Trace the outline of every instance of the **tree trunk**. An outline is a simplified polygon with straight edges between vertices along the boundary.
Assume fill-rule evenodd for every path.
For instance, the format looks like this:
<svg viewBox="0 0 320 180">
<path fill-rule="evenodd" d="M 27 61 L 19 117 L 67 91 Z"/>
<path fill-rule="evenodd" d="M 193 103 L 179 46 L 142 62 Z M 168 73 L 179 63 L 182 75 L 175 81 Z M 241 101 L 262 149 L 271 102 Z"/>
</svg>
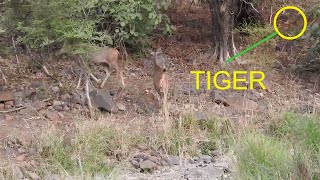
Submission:
<svg viewBox="0 0 320 180">
<path fill-rule="evenodd" d="M 235 15 L 237 15 L 239 7 L 239 0 L 208 0 L 212 16 L 212 23 L 213 27 L 212 31 L 213 49 L 215 54 L 221 63 L 225 63 L 226 60 L 236 54 L 237 54 L 237 50 L 234 43 L 234 36 L 233 34 Z"/>
</svg>

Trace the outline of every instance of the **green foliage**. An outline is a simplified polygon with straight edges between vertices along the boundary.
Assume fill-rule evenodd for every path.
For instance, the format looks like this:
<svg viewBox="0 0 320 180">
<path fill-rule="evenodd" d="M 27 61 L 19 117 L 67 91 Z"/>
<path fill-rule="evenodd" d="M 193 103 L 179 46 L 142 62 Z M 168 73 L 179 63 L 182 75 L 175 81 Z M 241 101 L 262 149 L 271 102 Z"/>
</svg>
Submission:
<svg viewBox="0 0 320 180">
<path fill-rule="evenodd" d="M 64 45 L 67 51 L 77 54 L 82 54 L 87 52 L 91 48 L 101 44 L 108 45 L 116 45 L 121 42 L 131 45 L 139 46 L 143 42 L 151 36 L 153 31 L 160 28 L 165 33 L 169 33 L 171 29 L 169 25 L 169 18 L 161 13 L 161 9 L 165 7 L 166 3 L 162 0 L 160 4 L 152 0 L 72 0 L 68 1 L 62 0 L 26 0 L 24 6 L 30 11 L 22 13 L 30 15 L 27 17 L 22 17 L 16 20 L 17 29 L 24 34 L 20 37 L 20 41 L 27 44 L 32 48 L 52 47 L 58 45 Z M 9 7 L 7 12 L 11 11 Z M 17 7 L 21 6 L 19 3 Z"/>
</svg>

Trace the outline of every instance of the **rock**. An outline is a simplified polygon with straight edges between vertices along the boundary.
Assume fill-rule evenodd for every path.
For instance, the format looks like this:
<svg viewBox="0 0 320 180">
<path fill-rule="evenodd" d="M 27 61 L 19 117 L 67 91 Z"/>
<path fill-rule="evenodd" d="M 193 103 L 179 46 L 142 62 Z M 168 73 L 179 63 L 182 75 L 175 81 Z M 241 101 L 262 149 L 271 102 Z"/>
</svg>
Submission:
<svg viewBox="0 0 320 180">
<path fill-rule="evenodd" d="M 204 162 L 202 163 L 208 164 L 214 161 L 212 157 L 207 155 L 201 155 L 199 158 L 199 162 Z"/>
<path fill-rule="evenodd" d="M 63 107 L 61 105 L 57 105 L 53 107 L 56 111 L 63 111 Z"/>
<path fill-rule="evenodd" d="M 149 156 L 148 159 L 149 160 L 157 164 L 159 164 L 159 159 L 157 157 L 153 156 Z"/>
<path fill-rule="evenodd" d="M 62 101 L 53 101 L 52 106 L 60 106 L 64 105 L 64 102 Z"/>
<path fill-rule="evenodd" d="M 221 152 L 218 150 L 214 150 L 213 152 L 212 150 L 212 155 L 213 157 L 217 157 L 221 156 Z"/>
<path fill-rule="evenodd" d="M 7 101 L 3 104 L 8 105 L 10 105 L 12 108 L 14 105 L 14 101 Z"/>
<path fill-rule="evenodd" d="M 130 159 L 130 163 L 134 166 L 133 167 L 137 169 L 140 168 L 140 165 L 138 161 L 139 160 L 133 159 L 131 161 Z"/>
<path fill-rule="evenodd" d="M 59 120 L 60 117 L 59 116 L 57 113 L 49 111 L 46 111 L 44 114 L 45 117 L 52 121 L 56 121 Z"/>
<path fill-rule="evenodd" d="M 56 93 L 58 93 L 60 90 L 60 88 L 56 86 L 54 87 L 52 87 L 51 90 Z"/>
<path fill-rule="evenodd" d="M 12 95 L 14 96 L 14 100 L 15 104 L 17 107 L 22 105 L 23 103 L 23 92 L 16 92 Z"/>
<path fill-rule="evenodd" d="M 214 102 L 220 105 L 221 104 L 225 106 L 230 106 L 230 104 L 228 104 L 227 100 L 225 96 L 226 96 L 223 92 L 215 91 L 211 91 L 210 93 L 210 97 L 214 99 Z"/>
<path fill-rule="evenodd" d="M 81 94 L 73 93 L 72 95 L 71 102 L 75 104 L 84 104 L 84 100 L 83 96 L 79 95 Z"/>
<path fill-rule="evenodd" d="M 4 109 L 8 109 L 6 110 L 12 109 L 12 106 L 10 105 L 4 105 Z"/>
<path fill-rule="evenodd" d="M 191 168 L 187 170 L 189 171 L 184 178 L 189 179 L 221 179 L 221 178 L 224 174 L 224 173 L 223 169 L 217 167 L 211 166 L 205 166 L 207 167 L 197 168 Z"/>
<path fill-rule="evenodd" d="M 36 101 L 32 103 L 33 106 L 36 111 L 39 111 L 46 108 L 46 103 L 42 101 Z"/>
<path fill-rule="evenodd" d="M 67 106 L 64 106 L 63 109 L 63 111 L 69 111 L 71 109 Z"/>
<path fill-rule="evenodd" d="M 9 115 L 5 115 L 5 120 L 9 121 L 14 120 L 14 116 Z"/>
<path fill-rule="evenodd" d="M 176 156 L 170 155 L 168 157 L 170 164 L 175 165 L 179 165 L 180 163 L 180 158 Z"/>
<path fill-rule="evenodd" d="M 0 102 L 11 101 L 15 100 L 14 99 L 13 93 L 10 91 L 1 91 L 0 94 Z"/>
<path fill-rule="evenodd" d="M 21 148 L 18 149 L 18 152 L 21 154 L 26 152 L 26 149 L 25 149 L 21 147 Z"/>
<path fill-rule="evenodd" d="M 32 89 L 26 89 L 28 90 L 24 90 L 23 94 L 23 98 L 26 98 L 31 99 L 35 97 L 37 93 L 36 90 Z"/>
<path fill-rule="evenodd" d="M 150 157 L 146 154 L 142 153 L 140 154 L 136 154 L 134 157 L 134 159 L 139 159 L 146 160 Z"/>
<path fill-rule="evenodd" d="M 118 103 L 117 106 L 119 111 L 126 111 L 126 106 L 122 103 Z"/>
<path fill-rule="evenodd" d="M 197 162 L 192 159 L 190 159 L 187 161 L 191 164 L 195 164 Z"/>
<path fill-rule="evenodd" d="M 34 81 L 30 83 L 32 84 L 28 87 L 33 88 L 35 89 L 38 88 L 42 86 L 42 83 L 39 81 Z"/>
<path fill-rule="evenodd" d="M 63 119 L 65 117 L 63 113 L 57 112 L 59 113 L 57 113 L 59 117 Z"/>
<path fill-rule="evenodd" d="M 81 109 L 83 107 L 79 104 L 75 104 L 74 108 L 75 107 L 77 109 Z"/>
<path fill-rule="evenodd" d="M 61 100 L 63 101 L 67 101 L 71 99 L 72 98 L 69 94 L 65 94 L 61 96 Z"/>
<path fill-rule="evenodd" d="M 150 160 L 144 160 L 146 161 L 142 161 L 140 164 L 140 169 L 144 171 L 153 171 L 158 169 L 158 165 Z"/>
<path fill-rule="evenodd" d="M 195 120 L 200 121 L 204 121 L 208 119 L 208 118 L 205 113 L 198 111 L 197 110 L 194 114 L 195 116 Z"/>
<path fill-rule="evenodd" d="M 19 114 L 22 115 L 28 115 L 32 116 L 37 114 L 37 112 L 33 109 L 31 107 L 27 106 L 27 107 L 19 111 Z"/>
<path fill-rule="evenodd" d="M 233 96 L 229 96 L 227 99 L 228 104 L 229 104 L 233 107 L 239 109 L 252 110 L 256 110 L 258 108 L 259 104 L 249 99 L 247 99 L 247 98 L 237 94 L 238 95 Z"/>
<path fill-rule="evenodd" d="M 89 93 L 92 103 L 93 106 L 100 109 L 106 110 L 108 112 L 112 112 L 115 108 L 114 101 L 113 103 L 112 97 L 108 91 L 102 90 L 100 91 L 94 90 Z"/>
<path fill-rule="evenodd" d="M 0 103 L 0 110 L 4 110 L 5 109 L 5 105 L 2 103 Z"/>
<path fill-rule="evenodd" d="M 21 154 L 15 158 L 17 159 L 15 160 L 22 162 L 23 160 L 24 162 L 26 158 L 26 154 Z"/>
<path fill-rule="evenodd" d="M 30 172 L 28 171 L 27 173 L 29 177 L 33 180 L 39 180 L 40 178 L 36 173 L 32 172 Z"/>
</svg>

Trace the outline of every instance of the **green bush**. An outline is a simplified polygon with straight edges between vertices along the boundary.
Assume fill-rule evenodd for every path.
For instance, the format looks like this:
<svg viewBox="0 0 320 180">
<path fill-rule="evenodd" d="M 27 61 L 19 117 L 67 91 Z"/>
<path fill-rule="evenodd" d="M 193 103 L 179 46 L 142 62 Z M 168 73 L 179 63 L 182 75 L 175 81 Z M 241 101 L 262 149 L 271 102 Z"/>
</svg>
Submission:
<svg viewBox="0 0 320 180">
<path fill-rule="evenodd" d="M 167 16 L 161 14 L 161 10 L 165 8 L 166 2 L 162 1 L 158 3 L 152 0 L 72 0 L 68 1 L 62 0 L 27 0 L 23 3 L 17 2 L 13 5 L 14 0 L 7 0 L 5 6 L 1 9 L 8 14 L 5 18 L 12 18 L 17 30 L 22 33 L 19 40 L 24 43 L 35 49 L 47 47 L 54 47 L 57 45 L 64 45 L 66 50 L 76 54 L 81 54 L 86 52 L 87 48 L 101 44 L 110 45 L 116 45 L 120 43 L 125 43 L 131 46 L 141 46 L 152 34 L 155 29 L 161 28 L 162 32 L 166 33 L 170 32 L 169 20 Z M 24 9 L 20 14 L 19 18 L 8 15 L 15 11 L 20 7 Z"/>
</svg>

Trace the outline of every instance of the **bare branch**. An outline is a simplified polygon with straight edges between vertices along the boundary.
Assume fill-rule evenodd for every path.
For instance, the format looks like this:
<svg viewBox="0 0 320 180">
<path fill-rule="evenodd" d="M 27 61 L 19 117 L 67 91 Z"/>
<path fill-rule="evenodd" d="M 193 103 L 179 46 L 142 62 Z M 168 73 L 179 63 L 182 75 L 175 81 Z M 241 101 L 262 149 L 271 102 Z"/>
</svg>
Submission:
<svg viewBox="0 0 320 180">
<path fill-rule="evenodd" d="M 88 110 L 89 108 L 90 117 L 92 117 L 92 105 L 89 93 L 89 79 L 88 75 L 86 75 L 85 80 L 85 95 L 87 100 Z"/>
<path fill-rule="evenodd" d="M 4 85 L 7 85 L 8 83 L 4 73 L 3 72 L 0 66 L 0 75 L 1 75 L 3 82 L 4 80 Z"/>
<path fill-rule="evenodd" d="M 15 53 L 16 61 L 18 68 L 18 73 L 20 73 L 20 63 L 19 58 L 17 54 L 17 51 L 15 41 L 13 36 L 12 38 L 12 42 L 14 49 Z"/>
</svg>

